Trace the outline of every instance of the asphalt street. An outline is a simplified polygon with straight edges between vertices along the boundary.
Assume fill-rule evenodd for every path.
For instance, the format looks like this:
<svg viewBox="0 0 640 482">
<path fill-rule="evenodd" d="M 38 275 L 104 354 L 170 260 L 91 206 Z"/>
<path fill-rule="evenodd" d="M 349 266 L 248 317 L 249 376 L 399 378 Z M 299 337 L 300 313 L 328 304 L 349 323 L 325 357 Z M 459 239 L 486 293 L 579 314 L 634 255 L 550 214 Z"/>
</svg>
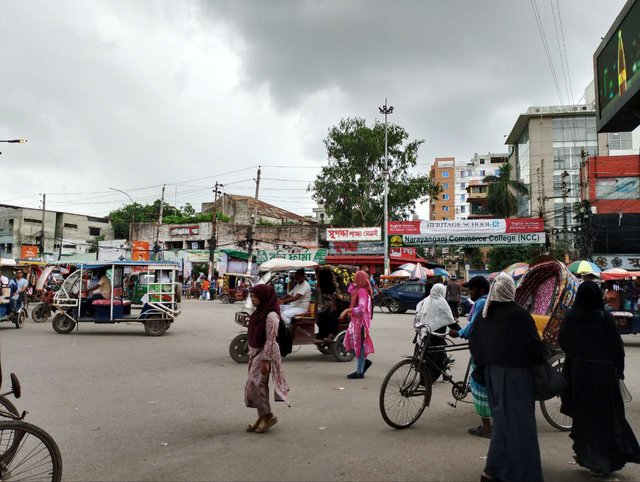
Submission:
<svg viewBox="0 0 640 482">
<path fill-rule="evenodd" d="M 372 366 L 364 380 L 348 380 L 344 377 L 353 370 L 356 362 L 342 363 L 318 352 L 314 346 L 303 346 L 285 359 L 284 366 L 291 391 L 291 408 L 279 403 L 272 406 L 280 421 L 269 434 L 245 433 L 244 426 L 255 419 L 255 410 L 244 407 L 243 392 L 247 366 L 234 363 L 228 355 L 229 341 L 242 329 L 233 322 L 233 315 L 241 306 L 194 300 L 183 302 L 183 313 L 164 337 L 147 337 L 141 324 L 81 325 L 79 331 L 66 335 L 55 334 L 50 323 L 36 324 L 29 319 L 21 331 L 6 323 L 0 324 L 0 338 L 5 389 L 10 371 L 18 374 L 23 386 L 23 398 L 15 402 L 19 409 L 28 411 L 27 420 L 45 429 L 56 439 L 62 453 L 66 480 L 479 480 L 489 441 L 468 435 L 467 429 L 480 423 L 470 403 L 463 403 L 452 409 L 451 385 L 437 382 L 430 406 L 412 428 L 398 431 L 387 426 L 382 419 L 377 400 L 384 375 L 402 356 L 412 353 L 412 314 L 374 314 L 372 334 L 376 349 Z M 589 474 L 573 464 L 570 438 L 548 425 L 538 409 L 538 431 L 546 480 L 593 480 Z M 627 360 L 627 385 L 635 399 L 625 407 L 632 427 L 640 432 L 640 338 L 625 337 Z M 640 480 L 640 466 L 629 466 L 609 480 Z M 454 375 L 462 378 L 468 360 L 466 351 L 455 354 Z"/>
</svg>

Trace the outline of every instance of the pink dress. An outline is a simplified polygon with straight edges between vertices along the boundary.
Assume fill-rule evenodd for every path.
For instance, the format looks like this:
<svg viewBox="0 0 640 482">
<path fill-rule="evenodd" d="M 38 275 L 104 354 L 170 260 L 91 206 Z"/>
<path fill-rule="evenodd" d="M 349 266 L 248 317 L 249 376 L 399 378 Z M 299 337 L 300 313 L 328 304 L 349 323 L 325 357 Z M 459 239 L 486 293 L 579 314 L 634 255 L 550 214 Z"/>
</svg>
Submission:
<svg viewBox="0 0 640 482">
<path fill-rule="evenodd" d="M 374 348 L 370 333 L 370 327 L 372 315 L 372 308 L 370 295 L 366 290 L 361 288 L 358 292 L 358 301 L 357 305 L 353 307 L 351 319 L 344 339 L 344 346 L 349 351 L 355 351 L 356 357 L 360 356 L 361 347 L 363 344 L 365 357 L 374 352 Z M 364 340 L 361 339 L 361 336 L 364 331 Z"/>
<path fill-rule="evenodd" d="M 288 395 L 289 389 L 282 369 L 280 351 L 276 340 L 280 318 L 274 311 L 267 316 L 266 325 L 266 341 L 263 348 L 255 348 L 249 347 L 249 355 L 248 378 L 245 388 L 245 398 L 246 406 L 258 409 L 264 415 L 270 412 L 268 385 L 269 379 L 261 374 L 261 361 L 271 361 L 271 377 L 273 382 L 275 394 L 275 400 L 288 402 Z"/>
</svg>

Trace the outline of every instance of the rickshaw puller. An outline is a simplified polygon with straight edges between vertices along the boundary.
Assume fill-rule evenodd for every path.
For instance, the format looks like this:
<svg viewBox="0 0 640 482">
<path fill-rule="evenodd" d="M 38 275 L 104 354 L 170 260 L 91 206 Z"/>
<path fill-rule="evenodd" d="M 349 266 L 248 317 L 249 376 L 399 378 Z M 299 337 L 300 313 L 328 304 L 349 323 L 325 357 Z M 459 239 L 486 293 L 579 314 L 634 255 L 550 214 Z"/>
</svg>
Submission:
<svg viewBox="0 0 640 482">
<path fill-rule="evenodd" d="M 82 312 L 90 315 L 93 311 L 93 306 L 92 308 L 93 301 L 102 299 L 109 300 L 111 299 L 111 283 L 108 277 L 106 276 L 107 270 L 103 269 L 96 273 L 100 280 L 94 285 L 88 288 L 86 291 L 93 294 L 82 301 Z"/>
</svg>

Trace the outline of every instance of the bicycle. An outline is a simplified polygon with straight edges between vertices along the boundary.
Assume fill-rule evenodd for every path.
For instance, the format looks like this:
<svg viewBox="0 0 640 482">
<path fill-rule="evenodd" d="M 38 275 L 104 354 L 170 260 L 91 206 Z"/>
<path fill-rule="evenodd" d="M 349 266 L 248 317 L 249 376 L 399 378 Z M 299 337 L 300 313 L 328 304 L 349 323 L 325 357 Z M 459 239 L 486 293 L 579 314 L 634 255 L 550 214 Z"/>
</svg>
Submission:
<svg viewBox="0 0 640 482">
<path fill-rule="evenodd" d="M 442 375 L 444 381 L 452 385 L 452 393 L 455 403 L 448 404 L 456 409 L 458 401 L 464 401 L 470 392 L 471 358 L 467 366 L 464 377 L 461 381 L 455 381 L 449 370 L 452 363 L 449 353 L 468 349 L 468 343 L 455 344 L 444 334 L 428 333 L 425 326 L 416 327 L 417 334 L 415 341 L 414 354 L 394 365 L 387 374 L 380 389 L 379 404 L 383 420 L 390 426 L 397 429 L 408 428 L 416 422 L 430 403 L 433 383 Z M 539 402 L 543 416 L 551 426 L 561 431 L 570 431 L 572 423 L 572 419 L 560 412 L 560 396 L 544 401 Z M 564 364 L 564 353 L 557 353 L 548 362 L 560 372 Z"/>
<path fill-rule="evenodd" d="M 21 387 L 16 375 L 12 373 L 11 377 L 12 387 L 10 391 L 0 394 L 0 416 L 5 420 L 0 420 L 0 480 L 4 481 L 21 480 L 45 480 L 55 482 L 60 482 L 62 474 L 62 459 L 58 446 L 52 437 L 42 429 L 24 421 L 27 412 L 19 413 L 13 404 L 5 396 L 12 394 L 19 399 L 21 395 Z"/>
<path fill-rule="evenodd" d="M 384 312 L 385 308 L 388 312 L 392 313 L 390 306 L 391 299 L 387 296 L 381 291 L 380 291 L 374 295 L 373 300 L 373 308 L 379 307 L 381 312 Z"/>
</svg>

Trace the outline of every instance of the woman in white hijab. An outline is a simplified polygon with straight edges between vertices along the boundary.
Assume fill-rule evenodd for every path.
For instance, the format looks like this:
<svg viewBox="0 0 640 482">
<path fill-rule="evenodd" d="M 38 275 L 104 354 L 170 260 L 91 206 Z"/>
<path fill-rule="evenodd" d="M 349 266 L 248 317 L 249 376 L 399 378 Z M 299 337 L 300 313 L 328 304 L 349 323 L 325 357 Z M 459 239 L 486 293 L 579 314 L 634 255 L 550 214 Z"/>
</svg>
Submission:
<svg viewBox="0 0 640 482">
<path fill-rule="evenodd" d="M 414 322 L 415 327 L 423 326 L 427 327 L 427 333 L 443 333 L 446 326 L 453 325 L 456 329 L 460 329 L 454 318 L 450 307 L 445 298 L 446 292 L 446 287 L 442 284 L 435 284 L 432 288 L 429 295 L 418 304 Z M 447 354 L 443 351 L 431 353 L 425 353 L 425 356 L 430 359 L 431 363 L 426 363 L 430 373 L 432 384 L 441 376 L 441 372 L 438 368 L 446 370 L 448 366 L 447 361 Z M 429 342 L 431 347 L 445 345 L 445 339 L 441 336 L 433 335 Z M 417 340 L 418 344 L 422 342 L 422 336 L 418 335 Z"/>
</svg>

